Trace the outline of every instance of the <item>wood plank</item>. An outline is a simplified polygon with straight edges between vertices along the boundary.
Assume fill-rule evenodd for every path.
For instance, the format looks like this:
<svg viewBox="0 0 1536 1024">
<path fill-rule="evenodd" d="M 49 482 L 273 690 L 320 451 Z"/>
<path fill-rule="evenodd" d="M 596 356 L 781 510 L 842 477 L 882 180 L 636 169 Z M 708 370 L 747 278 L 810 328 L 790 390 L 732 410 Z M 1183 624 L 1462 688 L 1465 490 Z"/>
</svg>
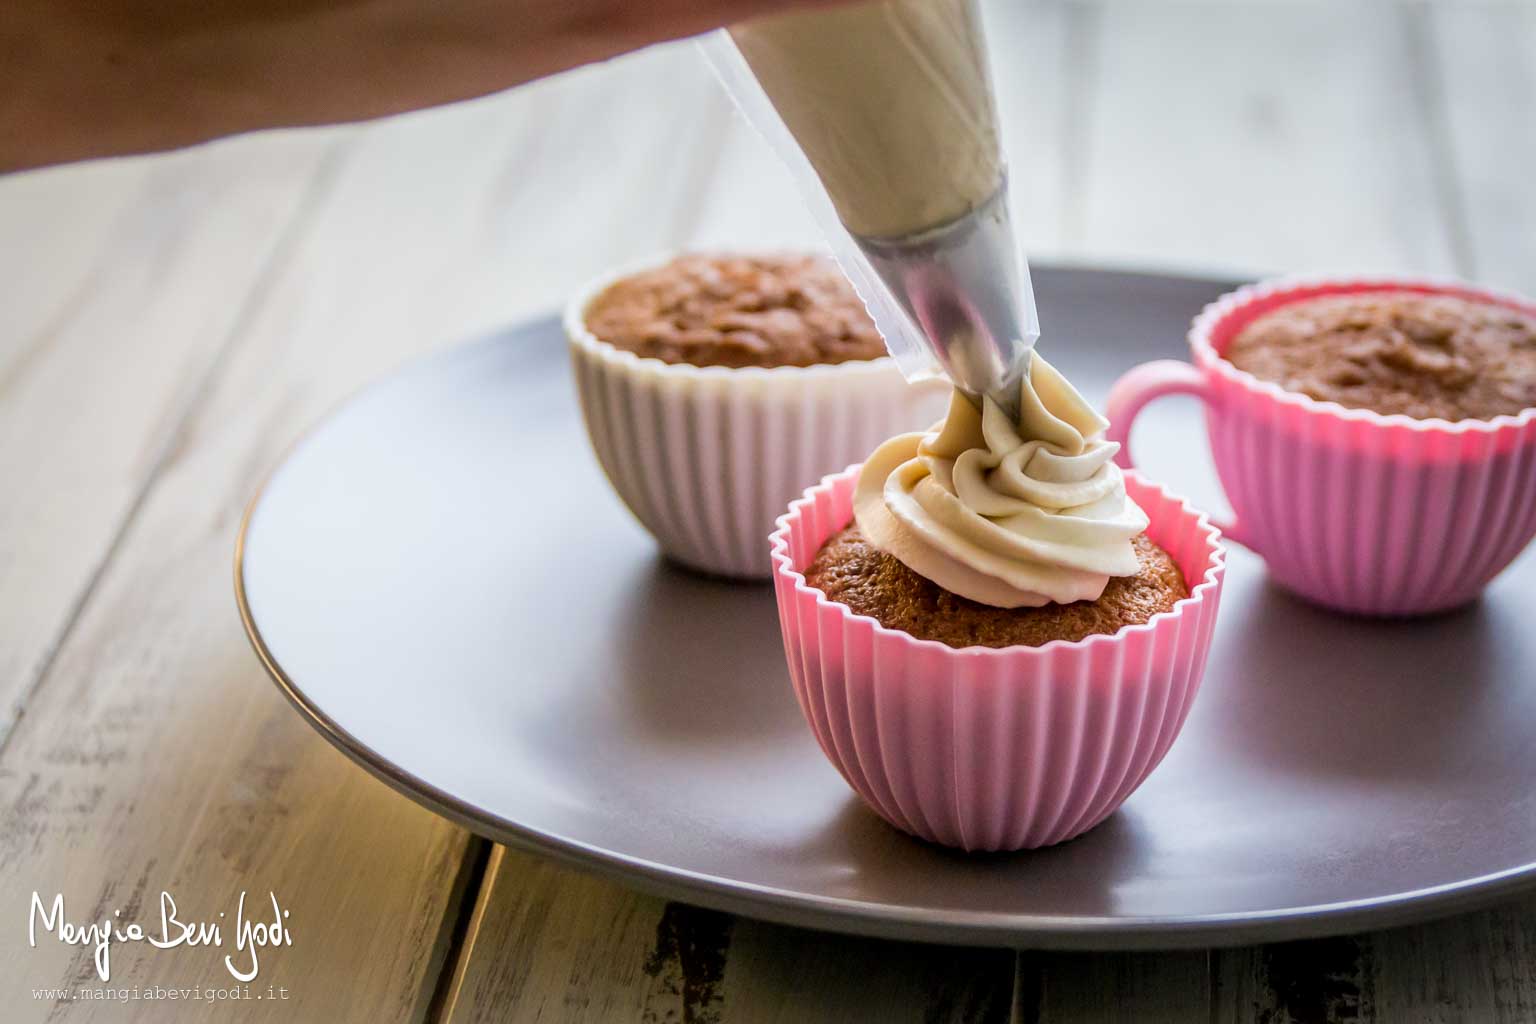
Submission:
<svg viewBox="0 0 1536 1024">
<path fill-rule="evenodd" d="M 1384 1021 L 1410 1020 L 1438 1024 L 1471 1021 L 1510 1024 L 1536 1019 L 1536 900 L 1526 899 L 1484 912 L 1452 918 L 1420 926 L 1380 932 L 1371 937 L 1377 974 L 1373 990 L 1377 1019 Z"/>
<path fill-rule="evenodd" d="M 1087 8 L 1100 33 L 1084 58 L 1090 67 L 1085 168 L 1081 180 L 1082 228 L 1068 243 L 1084 255 L 1113 260 L 1294 271 L 1389 269 L 1449 273 L 1455 265 L 1435 183 L 1431 144 L 1412 83 L 1422 70 L 1413 60 L 1403 7 L 1317 3 L 1250 6 L 1113 3 Z"/>
<path fill-rule="evenodd" d="M 724 995 L 729 1022 L 792 1024 L 803 1021 L 923 1022 L 927 1024 L 1004 1024 L 1011 1016 L 1016 957 L 1014 951 L 879 941 L 742 920 L 737 923 L 725 974 Z"/>
<path fill-rule="evenodd" d="M 0 249 L 0 293 L 5 296 L 7 315 L 4 333 L 0 333 L 0 365 L 10 366 L 32 347 L 25 342 L 63 311 L 70 296 L 77 294 L 124 214 L 144 188 L 146 179 L 170 164 L 201 163 L 211 155 L 210 151 L 144 159 L 76 164 L 50 170 L 14 174 L 0 178 L 0 227 L 8 243 Z"/>
<path fill-rule="evenodd" d="M 817 1022 L 1000 1024 L 1010 1018 L 1014 953 L 886 942 L 778 926 L 658 899 L 535 857 L 497 847 L 487 874 L 464 954 L 456 970 L 442 1019 L 450 1024 L 490 1021 L 676 1021 L 691 1024 L 813 1024 Z"/>
<path fill-rule="evenodd" d="M 0 179 L 0 302 L 7 314 L 0 335 L 0 475 L 7 500 L 0 501 L 0 616 L 7 628 L 0 650 L 0 735 L 2 740 L 143 488 L 180 417 L 228 340 L 243 298 L 269 261 L 298 209 L 328 141 L 318 135 L 291 135 L 231 142 L 164 157 L 85 165 Z"/>
<path fill-rule="evenodd" d="M 1536 192 L 1531 185 L 1531 168 L 1536 165 L 1536 10 L 1527 4 L 1433 6 L 1420 13 L 1430 48 L 1428 59 L 1435 73 L 1426 77 L 1433 91 L 1452 179 L 1453 194 L 1466 221 L 1467 257 L 1461 271 L 1470 278 L 1536 295 Z"/>
<path fill-rule="evenodd" d="M 291 913 L 292 945 L 264 956 L 260 980 L 288 988 L 282 1019 L 413 1020 L 426 1014 L 443 945 L 457 917 L 456 889 L 470 841 L 463 831 L 406 801 L 348 764 L 304 725 L 268 683 L 241 634 L 229 594 L 229 562 L 241 509 L 295 436 L 343 396 L 398 362 L 550 301 L 582 277 L 670 242 L 689 197 L 679 167 L 693 141 L 688 117 L 674 117 L 678 99 L 708 80 L 691 51 L 663 50 L 489 100 L 355 130 L 321 172 L 315 203 L 259 289 L 250 296 L 229 347 L 199 389 L 201 403 L 173 432 L 147 495 L 0 758 L 0 913 L 21 922 L 32 890 L 64 893 L 74 916 L 152 913 L 159 891 L 170 891 L 186 915 L 229 910 L 240 890 L 275 891 Z M 113 982 L 201 987 L 230 982 L 216 950 L 152 950 L 136 943 L 114 949 Z M 90 979 L 89 953 L 46 942 L 0 959 L 0 991 L 10 994 Z M 111 1004 L 23 1001 L 13 1019 L 118 1017 Z M 196 1003 L 141 1004 L 127 1012 L 143 1019 L 206 1019 Z M 271 1019 L 254 1001 L 231 1005 L 223 1017 Z M 657 95 L 674 98 L 665 117 Z"/>
<path fill-rule="evenodd" d="M 1218 950 L 1211 953 L 1211 1020 L 1228 1024 L 1325 1024 L 1330 1021 L 1364 1024 L 1375 1019 L 1376 957 L 1369 936 L 1342 936 L 1322 939 L 1229 950 Z"/>
<path fill-rule="evenodd" d="M 230 608 L 227 565 L 241 503 L 271 453 L 260 444 L 282 444 L 294 428 L 279 416 L 304 413 L 303 368 L 258 354 L 279 403 L 246 400 L 256 389 L 226 381 L 208 416 L 239 427 L 225 433 L 183 423 L 138 514 L 0 761 L 0 797 L 10 809 L 0 843 L 5 911 L 26 918 L 30 892 L 62 893 L 73 919 L 101 919 L 120 910 L 127 920 L 155 922 L 161 891 L 172 894 L 184 920 L 232 919 L 241 890 L 262 901 L 272 891 L 290 911 L 295 946 L 266 955 L 260 980 L 289 988 L 292 1007 L 335 1017 L 351 1005 L 394 1020 L 419 1016 L 423 980 L 432 977 L 467 837 L 360 775 L 291 715 L 252 659 Z M 113 985 L 226 988 L 235 984 L 215 950 L 155 950 L 135 943 L 114 950 Z M 43 939 L 37 948 L 17 952 L 0 968 L 8 994 L 43 986 L 97 986 L 89 952 Z M 122 1006 L 45 998 L 19 1004 L 21 1019 L 119 1016 Z M 196 1002 L 128 1006 L 131 1017 L 202 1020 L 207 1011 Z M 334 163 L 319 185 L 322 198 L 337 184 Z M 274 277 L 250 303 L 272 300 Z M 230 1004 L 236 1018 L 259 1003 Z M 246 321 L 235 342 L 249 341 Z"/>
<path fill-rule="evenodd" d="M 718 1021 L 724 960 L 733 923 L 731 916 L 683 908 L 671 910 L 665 902 L 500 846 L 493 851 L 468 935 L 444 1003 L 442 1021 L 613 1021 Z"/>
<path fill-rule="evenodd" d="M 1414 1021 L 1435 1024 L 1474 1021 L 1492 1024 L 1518 1024 L 1536 1017 L 1536 900 L 1526 899 L 1490 910 L 1387 931 L 1241 949 L 1212 951 L 1212 1020 L 1234 1024 L 1310 1024 L 1316 1022 Z"/>
<path fill-rule="evenodd" d="M 1035 953 L 1021 955 L 1019 990 L 1030 995 L 1022 1001 L 1019 1019 L 1040 1024 L 1176 1024 L 1212 1020 L 1208 989 L 1209 955 L 1203 951 L 1167 953 Z"/>
</svg>

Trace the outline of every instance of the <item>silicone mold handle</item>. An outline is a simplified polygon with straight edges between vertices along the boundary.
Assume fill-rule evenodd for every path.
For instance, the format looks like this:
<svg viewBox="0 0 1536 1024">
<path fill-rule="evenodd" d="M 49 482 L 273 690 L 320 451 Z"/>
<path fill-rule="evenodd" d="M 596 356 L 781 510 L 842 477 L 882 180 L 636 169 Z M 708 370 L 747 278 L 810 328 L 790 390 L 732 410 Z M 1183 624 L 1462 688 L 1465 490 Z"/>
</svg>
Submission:
<svg viewBox="0 0 1536 1024">
<path fill-rule="evenodd" d="M 1186 362 L 1168 359 L 1153 361 L 1138 365 L 1120 377 L 1112 387 L 1106 405 L 1106 415 L 1110 422 L 1106 437 L 1121 446 L 1116 458 L 1117 464 L 1126 469 L 1135 468 L 1130 440 L 1135 419 L 1144 407 L 1157 398 L 1175 394 L 1189 394 L 1208 404 L 1212 395 L 1202 371 Z M 1211 521 L 1227 539 L 1253 547 L 1236 519 L 1221 520 L 1213 516 Z"/>
</svg>

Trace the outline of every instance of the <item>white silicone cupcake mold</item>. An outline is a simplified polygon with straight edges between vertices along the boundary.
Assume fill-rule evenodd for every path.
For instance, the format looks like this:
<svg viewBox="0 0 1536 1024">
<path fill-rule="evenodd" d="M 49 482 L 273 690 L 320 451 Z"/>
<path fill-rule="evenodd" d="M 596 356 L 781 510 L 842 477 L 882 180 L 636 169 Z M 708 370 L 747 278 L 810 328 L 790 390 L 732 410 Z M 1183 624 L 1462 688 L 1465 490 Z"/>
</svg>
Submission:
<svg viewBox="0 0 1536 1024">
<path fill-rule="evenodd" d="M 639 357 L 596 338 L 584 326 L 589 302 L 620 277 L 666 262 L 667 256 L 605 276 L 580 291 L 567 306 L 565 323 L 583 415 L 597 457 L 617 493 L 670 557 L 692 568 L 721 576 L 766 579 L 772 574 L 767 539 L 786 504 L 823 476 L 863 459 L 892 434 L 928 428 L 943 412 L 948 388 L 934 384 L 909 386 L 890 358 L 806 367 L 752 368 L 699 367 Z"/>
</svg>

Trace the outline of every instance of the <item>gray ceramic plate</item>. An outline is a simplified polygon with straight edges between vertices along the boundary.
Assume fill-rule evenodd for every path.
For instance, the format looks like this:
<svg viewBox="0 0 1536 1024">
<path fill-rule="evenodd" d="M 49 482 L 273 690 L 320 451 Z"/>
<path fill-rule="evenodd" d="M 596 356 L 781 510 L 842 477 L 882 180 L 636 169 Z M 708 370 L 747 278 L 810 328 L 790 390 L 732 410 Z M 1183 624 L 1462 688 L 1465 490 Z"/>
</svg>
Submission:
<svg viewBox="0 0 1536 1024">
<path fill-rule="evenodd" d="M 586 444 L 557 322 L 549 317 L 415 365 L 356 397 L 301 443 L 255 501 L 243 534 L 238 574 L 246 623 L 257 649 L 288 698 L 333 744 L 403 793 L 491 838 L 548 853 L 664 895 L 798 924 L 925 940 L 1069 947 L 1172 947 L 1313 935 L 1405 921 L 1485 903 L 1536 881 L 1536 559 L 1528 552 L 1472 608 L 1408 624 L 1353 621 L 1303 605 L 1270 585 L 1257 558 L 1234 549 L 1207 680 L 1182 736 L 1160 769 L 1107 824 L 1057 849 L 1006 856 L 969 857 L 924 845 L 886 827 L 856 801 L 804 728 L 786 679 L 771 588 L 708 581 L 668 565 L 609 489 Z M 1035 275 L 1049 355 L 1097 401 L 1118 373 L 1142 359 L 1182 355 L 1187 321 L 1230 282 L 1047 268 Z M 1173 402 L 1148 414 L 1141 445 L 1146 470 L 1205 503 L 1216 503 L 1197 409 Z"/>
</svg>

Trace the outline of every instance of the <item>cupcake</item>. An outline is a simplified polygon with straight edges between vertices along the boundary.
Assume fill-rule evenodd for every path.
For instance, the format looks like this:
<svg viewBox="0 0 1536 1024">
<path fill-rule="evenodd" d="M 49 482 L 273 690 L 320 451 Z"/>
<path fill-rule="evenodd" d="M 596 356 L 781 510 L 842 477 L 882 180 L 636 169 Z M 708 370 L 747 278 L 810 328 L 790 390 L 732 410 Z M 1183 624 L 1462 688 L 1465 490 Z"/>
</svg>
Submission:
<svg viewBox="0 0 1536 1024">
<path fill-rule="evenodd" d="M 1260 554 L 1274 582 L 1310 601 L 1351 614 L 1393 617 L 1437 613 L 1471 602 L 1536 537 L 1536 303 L 1455 282 L 1408 277 L 1376 276 L 1285 279 L 1242 287 L 1207 306 L 1188 334 L 1194 365 L 1163 359 L 1131 369 L 1109 394 L 1112 440 L 1128 441 L 1138 412 L 1164 394 L 1190 394 L 1204 402 L 1211 455 L 1233 514 L 1217 524 L 1224 536 Z M 1126 469 L 1135 464 L 1128 446 L 1116 458 Z"/>
<path fill-rule="evenodd" d="M 791 507 L 773 537 L 776 587 L 791 676 L 803 711 L 827 756 L 862 799 L 894 826 L 929 840 L 970 850 L 1008 850 L 1048 845 L 1079 835 L 1111 814 L 1160 762 L 1179 730 L 1200 682 L 1219 599 L 1223 565 L 1215 530 L 1186 504 L 1116 467 L 1104 420 L 1038 355 L 1021 386 L 1021 412 L 1015 421 L 988 399 L 981 409 L 954 393 L 945 419 L 929 432 L 900 435 L 881 444 L 862 467 L 828 479 Z"/>
<path fill-rule="evenodd" d="M 925 424 L 943 404 L 936 388 L 909 386 L 900 375 L 859 297 L 831 259 L 811 254 L 686 254 L 604 279 L 580 293 L 567 309 L 566 326 L 583 413 L 598 459 L 621 498 L 672 559 L 697 570 L 734 578 L 766 578 L 771 571 L 764 541 L 783 506 L 809 483 L 862 458 L 881 438 Z"/>
</svg>

